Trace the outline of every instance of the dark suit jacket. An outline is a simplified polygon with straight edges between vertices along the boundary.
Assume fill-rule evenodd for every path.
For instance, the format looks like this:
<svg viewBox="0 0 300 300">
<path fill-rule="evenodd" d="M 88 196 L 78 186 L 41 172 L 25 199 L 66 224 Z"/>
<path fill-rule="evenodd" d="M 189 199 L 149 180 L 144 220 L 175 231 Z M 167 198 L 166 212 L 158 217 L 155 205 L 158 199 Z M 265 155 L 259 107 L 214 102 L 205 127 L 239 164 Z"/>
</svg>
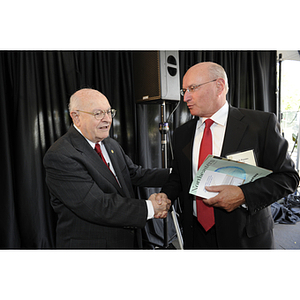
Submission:
<svg viewBox="0 0 300 300">
<path fill-rule="evenodd" d="M 58 217 L 56 235 L 56 248 L 63 248 L 132 248 L 136 247 L 136 228 L 144 228 L 147 218 L 147 207 L 144 200 L 136 199 L 133 186 L 161 186 L 168 179 L 168 169 L 145 169 L 134 164 L 116 141 L 110 138 L 105 139 L 104 143 L 118 178 L 122 187 L 119 186 L 114 177 L 99 156 L 91 147 L 86 140 L 72 125 L 68 132 L 54 143 L 47 152 L 44 158 L 44 164 L 46 171 L 46 180 L 51 196 L 51 204 Z"/>
<path fill-rule="evenodd" d="M 222 209 L 215 207 L 215 222 L 218 246 L 225 249 L 252 248 L 273 248 L 273 221 L 270 210 L 270 204 L 291 193 L 298 187 L 299 177 L 290 158 L 287 154 L 288 145 L 286 141 L 280 134 L 279 125 L 274 114 L 257 111 L 235 108 L 230 106 L 227 124 L 221 156 L 224 157 L 229 154 L 253 149 L 259 166 L 274 171 L 271 175 L 248 184 L 241 185 L 249 209 L 239 208 L 229 213 Z M 181 216 L 185 248 L 192 248 L 192 226 L 193 210 L 192 206 L 193 196 L 188 193 L 192 180 L 192 152 L 194 135 L 198 118 L 194 118 L 175 130 L 174 137 L 174 161 L 173 170 L 168 181 L 162 189 L 172 201 L 179 196 L 183 212 Z"/>
</svg>

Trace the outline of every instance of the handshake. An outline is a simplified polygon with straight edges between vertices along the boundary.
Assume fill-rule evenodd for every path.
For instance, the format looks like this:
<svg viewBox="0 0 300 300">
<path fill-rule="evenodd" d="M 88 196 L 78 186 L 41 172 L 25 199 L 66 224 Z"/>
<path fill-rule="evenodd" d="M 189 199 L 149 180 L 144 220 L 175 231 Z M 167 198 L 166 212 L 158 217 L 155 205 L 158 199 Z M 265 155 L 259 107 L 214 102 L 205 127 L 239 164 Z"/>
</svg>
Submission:
<svg viewBox="0 0 300 300">
<path fill-rule="evenodd" d="M 168 211 L 171 205 L 171 201 L 168 199 L 167 195 L 163 193 L 160 193 L 158 194 L 155 193 L 151 195 L 148 200 L 150 200 L 152 203 L 154 210 L 154 218 L 166 218 L 167 216 Z"/>
</svg>

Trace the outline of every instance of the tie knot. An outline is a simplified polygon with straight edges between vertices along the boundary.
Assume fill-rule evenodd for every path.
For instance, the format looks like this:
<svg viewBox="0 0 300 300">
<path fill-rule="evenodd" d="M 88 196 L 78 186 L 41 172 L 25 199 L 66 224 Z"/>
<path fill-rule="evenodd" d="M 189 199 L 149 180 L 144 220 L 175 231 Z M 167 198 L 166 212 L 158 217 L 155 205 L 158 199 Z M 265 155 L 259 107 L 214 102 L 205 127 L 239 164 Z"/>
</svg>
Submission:
<svg viewBox="0 0 300 300">
<path fill-rule="evenodd" d="M 206 127 L 209 129 L 214 122 L 212 119 L 206 119 L 205 122 Z"/>
</svg>

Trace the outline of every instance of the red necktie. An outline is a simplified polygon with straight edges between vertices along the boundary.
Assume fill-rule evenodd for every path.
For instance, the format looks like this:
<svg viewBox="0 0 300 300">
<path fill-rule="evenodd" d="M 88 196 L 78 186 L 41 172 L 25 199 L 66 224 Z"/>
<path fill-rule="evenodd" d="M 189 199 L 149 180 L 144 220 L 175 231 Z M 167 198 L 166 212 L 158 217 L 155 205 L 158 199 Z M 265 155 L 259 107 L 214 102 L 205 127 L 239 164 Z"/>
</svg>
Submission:
<svg viewBox="0 0 300 300">
<path fill-rule="evenodd" d="M 109 169 L 109 167 L 102 153 L 101 148 L 99 143 L 96 143 L 95 145 L 95 149 L 98 154 L 99 155 L 100 155 L 103 161 L 106 165 L 108 167 Z"/>
<path fill-rule="evenodd" d="M 197 209 L 197 218 L 200 223 L 207 232 L 215 223 L 214 212 L 214 211 L 213 207 L 210 207 L 204 203 L 200 197 L 196 197 Z M 205 127 L 200 147 L 198 165 L 198 169 L 209 154 L 212 154 L 212 136 L 210 128 L 214 121 L 208 118 L 205 122 Z"/>
<path fill-rule="evenodd" d="M 115 174 L 112 171 L 106 161 L 101 150 L 100 144 L 98 143 L 95 144 L 95 149 L 99 156 L 101 156 L 101 157 L 103 161 L 106 165 L 116 180 L 119 185 L 120 186 L 121 186 L 119 181 Z"/>
</svg>

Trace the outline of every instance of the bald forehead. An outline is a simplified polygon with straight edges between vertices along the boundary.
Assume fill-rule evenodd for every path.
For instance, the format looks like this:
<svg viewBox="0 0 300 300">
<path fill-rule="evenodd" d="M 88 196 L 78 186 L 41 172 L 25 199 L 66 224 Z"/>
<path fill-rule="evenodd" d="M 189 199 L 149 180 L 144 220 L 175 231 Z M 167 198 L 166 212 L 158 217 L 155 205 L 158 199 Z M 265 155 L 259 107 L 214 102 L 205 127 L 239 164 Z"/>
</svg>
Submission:
<svg viewBox="0 0 300 300">
<path fill-rule="evenodd" d="M 190 70 L 194 71 L 207 70 L 208 70 L 208 67 L 212 64 L 209 62 L 201 62 L 203 63 L 199 63 L 191 67 Z"/>
<path fill-rule="evenodd" d="M 96 90 L 90 89 L 81 89 L 73 94 L 70 100 L 70 104 L 73 108 L 77 108 L 80 106 L 81 108 L 89 106 L 102 105 L 109 105 L 109 103 L 107 99 L 103 94 Z"/>
<path fill-rule="evenodd" d="M 225 90 L 226 94 L 227 94 L 229 87 L 228 82 L 227 75 L 223 67 L 220 65 L 216 63 L 212 62 L 201 62 L 191 67 L 186 73 L 183 79 L 183 83 L 184 85 L 199 84 L 199 82 L 209 81 L 210 80 L 214 80 L 218 78 L 223 78 L 225 82 Z"/>
<path fill-rule="evenodd" d="M 83 89 L 78 91 L 72 95 L 76 98 L 80 99 L 82 101 L 92 101 L 95 99 L 100 100 L 98 99 L 107 100 L 105 96 L 103 94 L 96 90 L 90 89 Z"/>
<path fill-rule="evenodd" d="M 200 63 L 193 66 L 189 69 L 188 70 L 185 75 L 188 76 L 202 76 L 206 75 L 209 76 L 209 68 L 210 64 L 205 62 L 204 63 Z"/>
</svg>

